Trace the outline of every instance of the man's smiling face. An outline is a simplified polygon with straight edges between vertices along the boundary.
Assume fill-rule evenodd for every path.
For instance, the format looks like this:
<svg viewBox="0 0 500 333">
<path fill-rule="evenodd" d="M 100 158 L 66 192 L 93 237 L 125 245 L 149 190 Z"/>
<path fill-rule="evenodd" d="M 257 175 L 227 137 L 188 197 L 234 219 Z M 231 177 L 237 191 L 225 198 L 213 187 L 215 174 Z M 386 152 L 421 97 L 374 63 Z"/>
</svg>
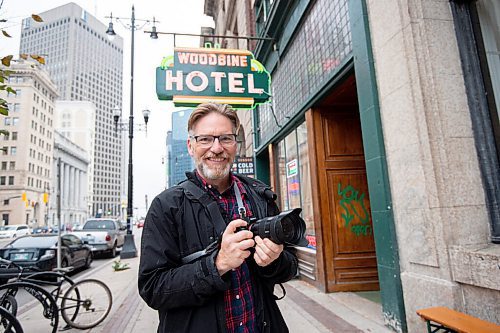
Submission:
<svg viewBox="0 0 500 333">
<path fill-rule="evenodd" d="M 189 153 L 194 159 L 197 170 L 204 179 L 208 180 L 221 180 L 228 177 L 230 171 L 236 154 L 237 148 L 236 142 L 231 145 L 222 145 L 219 139 L 215 139 L 212 145 L 205 147 L 199 142 L 196 142 L 194 137 L 206 135 L 217 136 L 230 134 L 233 135 L 235 130 L 231 121 L 226 117 L 218 113 L 212 112 L 197 121 L 188 140 L 188 149 Z"/>
</svg>

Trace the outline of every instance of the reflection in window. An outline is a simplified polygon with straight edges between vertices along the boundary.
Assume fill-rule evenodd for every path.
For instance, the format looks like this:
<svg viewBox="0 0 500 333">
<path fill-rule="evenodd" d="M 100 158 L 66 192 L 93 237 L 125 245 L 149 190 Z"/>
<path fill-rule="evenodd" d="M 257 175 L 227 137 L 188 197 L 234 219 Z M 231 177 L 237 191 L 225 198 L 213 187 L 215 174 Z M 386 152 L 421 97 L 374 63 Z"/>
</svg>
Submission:
<svg viewBox="0 0 500 333">
<path fill-rule="evenodd" d="M 277 177 L 279 193 L 279 201 L 281 210 L 283 211 L 295 208 L 302 208 L 302 216 L 306 224 L 306 237 L 309 241 L 309 247 L 315 249 L 316 247 L 314 224 L 312 195 L 309 157 L 308 153 L 306 124 L 304 122 L 294 131 L 288 135 L 285 139 L 278 143 L 276 147 L 277 169 Z"/>
<path fill-rule="evenodd" d="M 315 248 L 316 245 L 315 236 L 312 193 L 311 184 L 310 165 L 308 151 L 306 123 L 304 121 L 297 129 L 297 142 L 299 154 L 299 172 L 301 187 L 302 216 L 306 224 L 306 236 L 310 242 L 310 246 Z"/>
<path fill-rule="evenodd" d="M 277 162 L 278 170 L 278 179 L 279 197 L 280 207 L 282 211 L 289 210 L 289 204 L 288 199 L 287 190 L 286 186 L 281 185 L 286 184 L 286 180 L 285 157 L 285 144 L 282 140 L 277 147 L 277 156 L 278 164 Z"/>
<path fill-rule="evenodd" d="M 495 100 L 496 108 L 496 123 L 500 117 L 500 31 L 498 28 L 500 24 L 500 3 L 495 0 L 483 0 L 476 3 L 479 19 L 481 26 L 481 31 L 484 44 L 486 57 L 490 74 L 493 91 L 493 96 Z"/>
<path fill-rule="evenodd" d="M 298 170 L 298 158 L 297 147 L 296 132 L 294 131 L 285 138 L 286 156 L 286 166 L 287 188 L 290 208 L 293 209 L 294 208 L 301 207 L 300 196 L 300 180 Z"/>
</svg>

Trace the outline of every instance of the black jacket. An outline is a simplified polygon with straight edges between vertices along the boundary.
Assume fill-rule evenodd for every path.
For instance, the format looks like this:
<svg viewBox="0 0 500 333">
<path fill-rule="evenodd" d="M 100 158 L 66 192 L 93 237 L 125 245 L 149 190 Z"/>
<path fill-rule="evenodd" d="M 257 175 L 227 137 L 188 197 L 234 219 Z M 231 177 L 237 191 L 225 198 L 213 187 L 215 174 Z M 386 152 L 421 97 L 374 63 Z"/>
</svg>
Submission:
<svg viewBox="0 0 500 333">
<path fill-rule="evenodd" d="M 216 252 L 188 264 L 182 264 L 180 259 L 190 254 L 205 249 L 208 245 L 221 236 L 226 226 L 216 202 L 204 191 L 190 190 L 190 184 L 182 183 L 160 193 L 153 201 L 147 215 L 142 235 L 141 251 L 138 284 L 140 295 L 150 307 L 158 310 L 160 324 L 157 332 L 201 332 L 205 333 L 225 332 L 224 290 L 230 288 L 230 280 L 227 274 L 220 276 L 215 265 Z M 256 320 L 261 332 L 289 332 L 277 305 L 273 293 L 275 284 L 287 281 L 294 277 L 297 271 L 297 258 L 292 249 L 286 247 L 279 258 L 267 267 L 259 267 L 252 258 L 247 259 L 248 266 L 254 278 Z M 249 195 L 252 213 L 258 218 L 275 215 L 279 212 L 274 200 L 275 196 L 265 184 L 252 178 L 236 175 L 243 183 Z M 194 189 L 202 189 L 194 173 L 187 173 L 188 181 L 199 185 Z"/>
</svg>

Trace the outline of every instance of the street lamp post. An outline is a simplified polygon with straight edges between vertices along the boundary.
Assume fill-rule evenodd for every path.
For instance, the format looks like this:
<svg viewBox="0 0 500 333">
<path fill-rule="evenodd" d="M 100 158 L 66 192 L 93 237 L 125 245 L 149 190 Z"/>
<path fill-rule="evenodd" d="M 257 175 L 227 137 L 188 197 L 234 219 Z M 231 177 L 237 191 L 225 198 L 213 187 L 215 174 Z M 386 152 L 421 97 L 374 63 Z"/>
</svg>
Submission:
<svg viewBox="0 0 500 333">
<path fill-rule="evenodd" d="M 125 241 L 120 256 L 123 259 L 132 258 L 137 256 L 137 252 L 132 231 L 133 205 L 133 158 L 132 160 L 133 144 L 134 116 L 133 117 L 134 77 L 134 40 L 135 30 L 142 28 L 143 27 L 136 27 L 135 9 L 133 5 L 131 18 L 125 18 L 115 17 L 116 20 L 120 22 L 120 19 L 130 19 L 130 27 L 123 25 L 131 30 L 131 68 L 130 91 L 130 111 L 128 128 L 129 136 L 129 151 L 128 168 L 127 207 L 127 232 L 125 236 Z M 117 34 L 114 31 L 112 22 L 113 18 L 112 13 L 109 18 L 111 19 L 106 34 L 112 38 Z M 136 20 L 144 22 L 143 26 L 150 22 L 147 20 L 142 20 L 138 19 Z M 113 114 L 116 123 L 119 120 Z M 146 124 L 147 126 L 147 119 L 144 115 Z M 147 116 L 149 117 L 149 112 Z"/>
</svg>

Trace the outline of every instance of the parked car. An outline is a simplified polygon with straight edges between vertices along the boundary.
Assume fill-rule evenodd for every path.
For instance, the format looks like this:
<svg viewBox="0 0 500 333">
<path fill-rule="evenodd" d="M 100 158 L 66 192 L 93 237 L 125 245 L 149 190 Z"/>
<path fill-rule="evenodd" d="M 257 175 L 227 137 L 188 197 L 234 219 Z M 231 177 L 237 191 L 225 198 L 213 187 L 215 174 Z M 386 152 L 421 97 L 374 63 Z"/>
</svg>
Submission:
<svg viewBox="0 0 500 333">
<path fill-rule="evenodd" d="M 39 234 L 48 233 L 48 227 L 44 227 L 46 226 L 42 227 L 37 227 L 33 229 L 32 230 L 32 234 Z"/>
<path fill-rule="evenodd" d="M 111 257 L 115 257 L 117 252 L 117 248 L 122 247 L 124 243 L 125 233 L 126 227 L 120 222 L 116 220 L 108 218 L 93 218 L 86 221 L 80 230 L 74 230 L 73 234 L 78 235 L 82 240 L 87 242 L 92 248 L 93 253 L 106 253 Z"/>
<path fill-rule="evenodd" d="M 30 232 L 29 227 L 26 225 L 9 225 L 5 226 L 1 226 L 0 229 L 0 238 L 15 238 L 21 236 L 28 235 Z"/>
<path fill-rule="evenodd" d="M 34 234 L 42 234 L 51 233 L 56 234 L 58 233 L 58 229 L 57 227 L 53 227 L 41 226 L 43 227 L 38 227 L 33 229 L 31 233 Z"/>
<path fill-rule="evenodd" d="M 20 237 L 10 243 L 0 250 L 0 257 L 14 262 L 20 266 L 27 267 L 35 267 L 42 271 L 50 271 L 57 267 L 57 249 L 58 235 L 54 234 L 34 234 Z M 66 234 L 61 236 L 61 266 L 78 268 L 82 267 L 86 268 L 90 267 L 92 260 L 92 254 L 91 247 L 83 243 L 76 235 Z M 18 271 L 14 268 L 10 268 L 0 267 L 0 284 L 4 283 L 10 278 L 14 277 Z"/>
</svg>

